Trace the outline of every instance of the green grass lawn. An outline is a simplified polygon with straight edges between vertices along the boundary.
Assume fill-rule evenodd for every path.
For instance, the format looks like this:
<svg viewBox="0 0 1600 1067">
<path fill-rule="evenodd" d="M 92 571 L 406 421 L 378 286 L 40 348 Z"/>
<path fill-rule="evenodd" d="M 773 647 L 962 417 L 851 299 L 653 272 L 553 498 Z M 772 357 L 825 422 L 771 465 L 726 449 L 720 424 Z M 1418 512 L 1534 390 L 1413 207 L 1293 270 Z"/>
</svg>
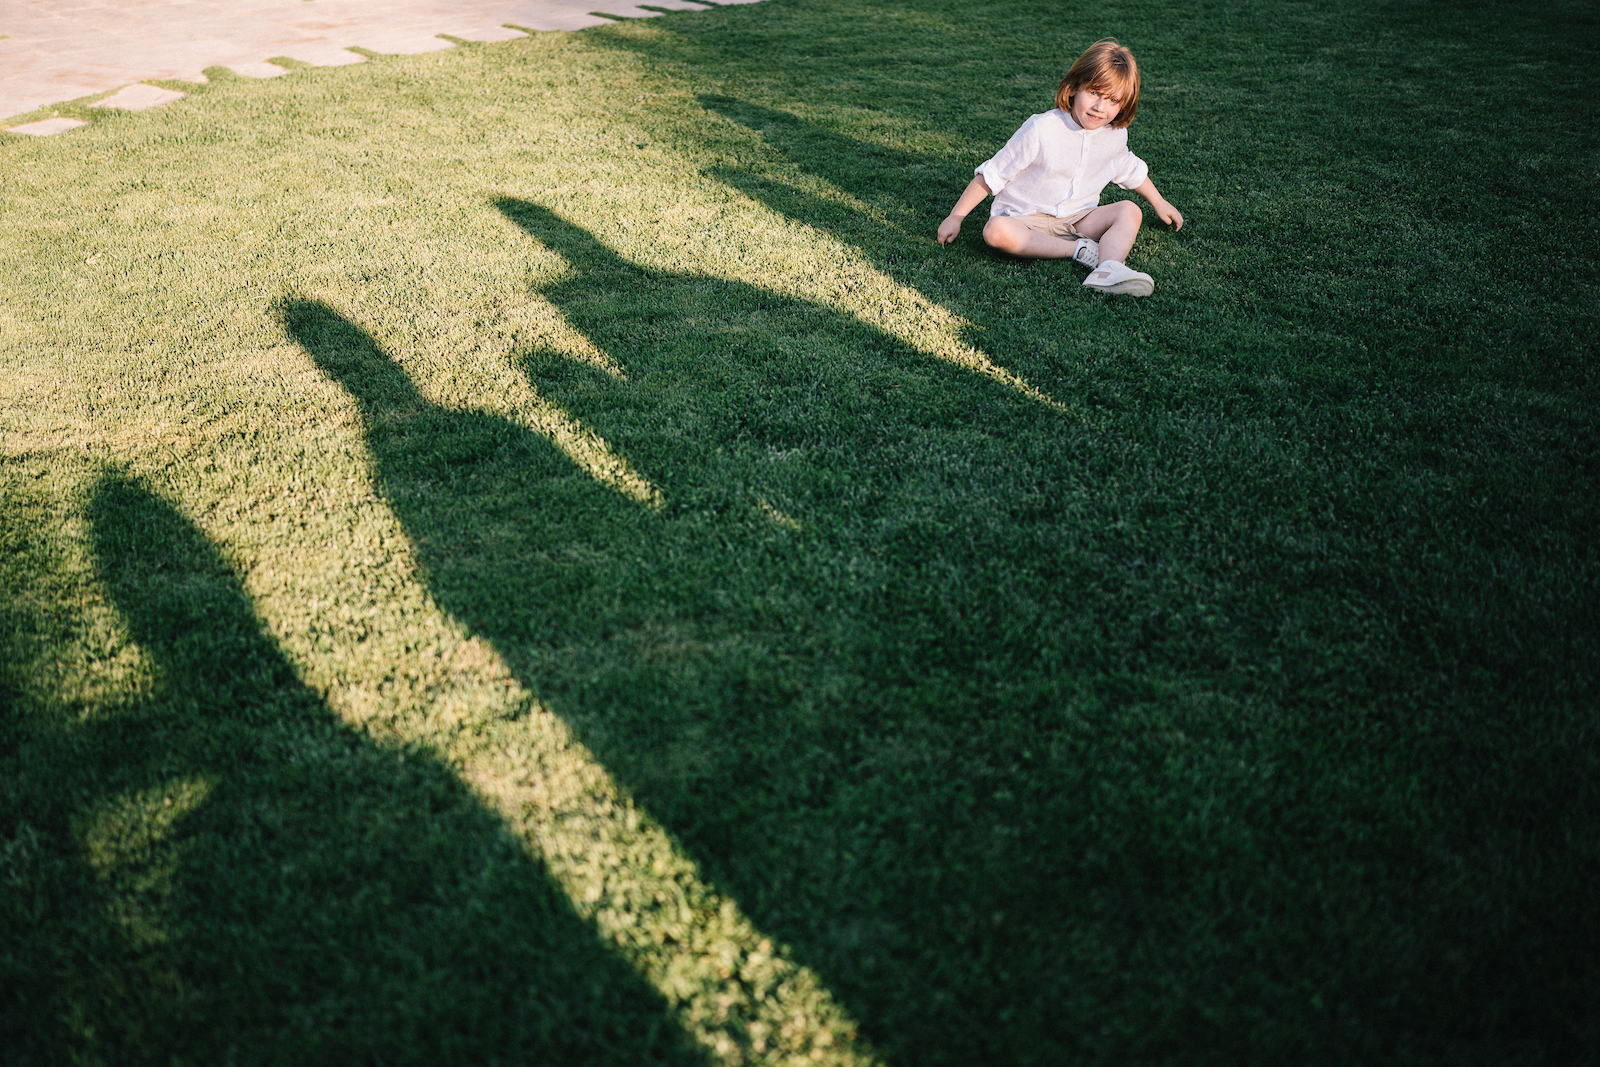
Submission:
<svg viewBox="0 0 1600 1067">
<path fill-rule="evenodd" d="M 0 134 L 0 1035 L 8 1063 L 871 1063 L 898 1064 L 1576 1063 L 1600 1054 L 1600 367 L 1600 15 L 1592 3 L 1128 2 L 1080 9 L 1042 0 L 774 0 L 251 82 L 220 71 L 181 103 L 136 115 L 60 106 L 91 126 L 45 140 Z M 1010 261 L 983 248 L 978 217 L 948 249 L 932 235 L 977 165 L 1050 98 L 1067 64 L 1104 35 L 1134 48 L 1146 85 L 1130 140 L 1188 224 L 1176 234 L 1148 220 L 1129 262 L 1157 280 L 1146 301 L 1088 295 L 1072 265 Z"/>
</svg>

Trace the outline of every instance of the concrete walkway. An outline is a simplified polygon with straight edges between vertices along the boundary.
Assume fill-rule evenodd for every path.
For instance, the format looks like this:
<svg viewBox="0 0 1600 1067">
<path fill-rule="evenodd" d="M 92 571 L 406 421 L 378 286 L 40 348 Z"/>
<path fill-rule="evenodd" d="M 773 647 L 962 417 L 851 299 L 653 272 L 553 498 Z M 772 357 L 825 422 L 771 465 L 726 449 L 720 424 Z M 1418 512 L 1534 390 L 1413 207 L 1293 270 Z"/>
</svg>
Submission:
<svg viewBox="0 0 1600 1067">
<path fill-rule="evenodd" d="M 7 127 L 3 119 L 93 95 L 119 90 L 93 105 L 138 110 L 182 99 L 183 93 L 139 83 L 157 79 L 204 83 L 206 67 L 222 66 L 248 77 L 275 77 L 287 70 L 267 61 L 283 56 L 316 66 L 345 65 L 365 60 L 352 46 L 381 54 L 410 54 L 452 47 L 440 34 L 468 41 L 501 41 L 523 36 L 522 30 L 571 30 L 607 22 L 594 12 L 642 18 L 670 10 L 707 10 L 721 4 L 750 3 L 754 0 L 415 0 L 0 0 L 0 130 L 44 136 L 85 124 L 66 117 Z"/>
</svg>

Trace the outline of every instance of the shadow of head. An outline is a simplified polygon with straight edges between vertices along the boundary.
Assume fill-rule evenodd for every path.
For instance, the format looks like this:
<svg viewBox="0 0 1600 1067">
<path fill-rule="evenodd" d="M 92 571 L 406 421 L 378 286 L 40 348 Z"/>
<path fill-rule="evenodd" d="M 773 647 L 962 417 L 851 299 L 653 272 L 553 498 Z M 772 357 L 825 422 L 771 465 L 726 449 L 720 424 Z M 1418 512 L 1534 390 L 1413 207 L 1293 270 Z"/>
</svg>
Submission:
<svg viewBox="0 0 1600 1067">
<path fill-rule="evenodd" d="M 321 301 L 289 298 L 278 305 L 277 312 L 288 335 L 308 353 L 320 369 L 342 385 L 370 412 L 376 409 L 415 409 L 425 405 L 411 380 L 368 333 Z"/>
<path fill-rule="evenodd" d="M 494 202 L 496 207 L 511 221 L 570 262 L 589 265 L 602 261 L 637 270 L 603 245 L 587 231 L 567 221 L 545 207 L 530 201 L 511 197 L 499 197 Z"/>
</svg>

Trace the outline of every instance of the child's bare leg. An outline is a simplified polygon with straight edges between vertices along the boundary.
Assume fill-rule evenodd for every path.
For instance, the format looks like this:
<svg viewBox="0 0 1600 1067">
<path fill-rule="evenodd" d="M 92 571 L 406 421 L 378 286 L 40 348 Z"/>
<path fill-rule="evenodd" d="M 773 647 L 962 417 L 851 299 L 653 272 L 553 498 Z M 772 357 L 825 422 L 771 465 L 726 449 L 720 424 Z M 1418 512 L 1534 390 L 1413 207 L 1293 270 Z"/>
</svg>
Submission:
<svg viewBox="0 0 1600 1067">
<path fill-rule="evenodd" d="M 985 225 L 982 235 L 985 243 L 998 250 L 1024 258 L 1072 258 L 1077 248 L 1077 240 L 1061 238 L 1040 230 L 1036 230 L 1010 217 L 994 216 Z"/>
<path fill-rule="evenodd" d="M 1095 208 L 1077 222 L 1075 228 L 1082 234 L 1098 242 L 1100 263 L 1113 261 L 1125 262 L 1142 223 L 1142 211 L 1136 203 L 1124 200 L 1105 204 Z"/>
</svg>

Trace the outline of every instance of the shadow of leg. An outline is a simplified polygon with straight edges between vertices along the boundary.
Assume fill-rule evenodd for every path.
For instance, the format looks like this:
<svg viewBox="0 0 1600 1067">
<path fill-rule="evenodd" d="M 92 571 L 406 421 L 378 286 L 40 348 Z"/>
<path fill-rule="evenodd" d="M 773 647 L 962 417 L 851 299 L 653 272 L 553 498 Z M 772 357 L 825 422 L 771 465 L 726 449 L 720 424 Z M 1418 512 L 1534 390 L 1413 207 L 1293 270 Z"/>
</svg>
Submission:
<svg viewBox="0 0 1600 1067">
<path fill-rule="evenodd" d="M 137 730 L 114 722 L 75 739 L 63 731 L 57 761 L 78 755 L 85 784 L 123 760 L 146 768 L 144 787 L 72 799 L 97 873 L 122 916 L 139 913 L 145 930 L 134 948 L 92 970 L 60 977 L 96 1024 L 89 1051 L 117 1060 L 376 1060 L 414 1063 L 519 1061 L 692 1063 L 700 1060 L 653 992 L 606 949 L 543 870 L 447 769 L 427 756 L 385 748 L 343 725 L 297 678 L 254 614 L 249 598 L 216 548 L 173 507 L 134 481 L 113 473 L 97 487 L 89 510 L 95 554 L 113 602 L 152 668 L 157 684 Z"/>
</svg>

